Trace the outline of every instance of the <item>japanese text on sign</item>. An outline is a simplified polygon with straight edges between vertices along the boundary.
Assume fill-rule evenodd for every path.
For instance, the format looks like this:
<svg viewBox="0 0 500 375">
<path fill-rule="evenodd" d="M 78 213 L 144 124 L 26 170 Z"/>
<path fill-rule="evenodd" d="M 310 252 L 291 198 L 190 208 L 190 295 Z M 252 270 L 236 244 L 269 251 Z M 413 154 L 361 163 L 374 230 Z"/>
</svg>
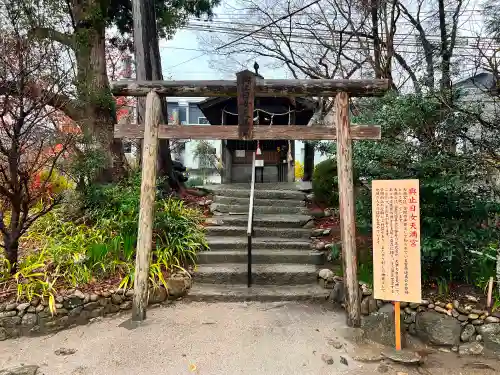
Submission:
<svg viewBox="0 0 500 375">
<path fill-rule="evenodd" d="M 374 294 L 376 299 L 411 302 L 421 302 L 420 244 L 419 185 L 419 180 L 373 180 L 372 185 L 373 242 Z"/>
</svg>

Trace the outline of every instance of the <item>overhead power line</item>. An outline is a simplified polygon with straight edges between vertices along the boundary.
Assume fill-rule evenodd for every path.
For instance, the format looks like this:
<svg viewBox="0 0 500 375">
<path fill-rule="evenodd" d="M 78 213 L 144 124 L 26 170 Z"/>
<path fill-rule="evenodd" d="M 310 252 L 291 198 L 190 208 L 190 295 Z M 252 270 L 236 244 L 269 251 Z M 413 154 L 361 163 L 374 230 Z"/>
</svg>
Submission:
<svg viewBox="0 0 500 375">
<path fill-rule="evenodd" d="M 266 28 L 276 24 L 278 22 L 284 20 L 293 16 L 294 15 L 299 13 L 317 3 L 321 1 L 320 0 L 316 0 L 311 3 L 281 17 L 251 32 L 225 44 L 224 45 L 217 48 L 216 47 L 216 51 L 227 47 L 245 38 L 265 29 Z"/>
<path fill-rule="evenodd" d="M 240 37 L 236 40 L 232 41 L 228 43 L 224 46 L 220 47 L 216 50 L 223 48 L 241 40 L 258 32 L 266 28 L 267 27 L 277 23 L 278 22 L 294 15 L 298 13 L 319 2 L 321 0 L 315 0 L 315 1 L 299 9 L 285 15 L 276 20 L 275 20 L 268 24 L 263 26 L 257 30 L 250 32 L 248 35 Z M 211 52 L 206 52 L 204 53 L 184 61 L 180 63 L 173 66 L 167 67 L 167 69 L 171 69 L 179 66 L 199 58 Z"/>
</svg>

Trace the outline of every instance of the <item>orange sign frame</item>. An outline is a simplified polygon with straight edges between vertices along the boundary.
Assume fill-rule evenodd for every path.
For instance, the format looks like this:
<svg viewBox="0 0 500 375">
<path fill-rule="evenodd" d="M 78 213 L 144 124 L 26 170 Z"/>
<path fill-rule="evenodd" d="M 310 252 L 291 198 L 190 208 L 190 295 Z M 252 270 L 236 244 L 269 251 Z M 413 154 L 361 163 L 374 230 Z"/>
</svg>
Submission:
<svg viewBox="0 0 500 375">
<path fill-rule="evenodd" d="M 420 303 L 422 298 L 421 292 L 420 221 L 420 209 L 419 180 L 373 180 L 372 185 L 372 207 L 373 243 L 374 298 L 382 300 L 412 302 Z"/>
</svg>

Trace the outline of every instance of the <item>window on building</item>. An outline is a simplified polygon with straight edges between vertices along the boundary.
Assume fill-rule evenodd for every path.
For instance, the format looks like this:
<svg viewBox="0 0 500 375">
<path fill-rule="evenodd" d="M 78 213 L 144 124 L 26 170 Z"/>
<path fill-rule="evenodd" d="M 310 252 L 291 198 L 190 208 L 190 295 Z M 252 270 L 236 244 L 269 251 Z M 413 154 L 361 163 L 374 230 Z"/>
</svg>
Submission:
<svg viewBox="0 0 500 375">
<path fill-rule="evenodd" d="M 180 124 L 185 124 L 187 120 L 187 107 L 179 106 L 178 111 L 178 120 Z"/>
<path fill-rule="evenodd" d="M 208 119 L 207 121 L 206 117 L 198 117 L 198 124 L 203 124 L 201 125 L 209 124 Z"/>
</svg>

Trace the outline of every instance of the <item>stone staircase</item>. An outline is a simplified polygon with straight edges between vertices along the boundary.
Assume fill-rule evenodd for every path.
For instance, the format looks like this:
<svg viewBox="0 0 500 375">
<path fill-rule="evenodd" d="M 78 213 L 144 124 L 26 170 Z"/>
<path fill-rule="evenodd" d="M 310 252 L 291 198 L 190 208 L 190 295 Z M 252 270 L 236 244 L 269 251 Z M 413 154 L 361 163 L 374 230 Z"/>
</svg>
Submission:
<svg viewBox="0 0 500 375">
<path fill-rule="evenodd" d="M 310 241 L 311 230 L 302 228 L 311 219 L 305 206 L 303 193 L 295 189 L 295 184 L 256 184 L 254 207 L 254 234 L 252 238 L 252 270 L 253 286 L 247 289 L 247 223 L 250 189 L 248 184 L 233 184 L 211 187 L 215 202 L 210 206 L 214 216 L 208 220 L 207 235 L 210 250 L 199 254 L 197 270 L 194 277 L 194 285 L 189 295 L 193 300 L 324 300 L 329 293 L 317 285 L 317 268 L 324 263 L 324 253 L 311 250 Z"/>
</svg>

